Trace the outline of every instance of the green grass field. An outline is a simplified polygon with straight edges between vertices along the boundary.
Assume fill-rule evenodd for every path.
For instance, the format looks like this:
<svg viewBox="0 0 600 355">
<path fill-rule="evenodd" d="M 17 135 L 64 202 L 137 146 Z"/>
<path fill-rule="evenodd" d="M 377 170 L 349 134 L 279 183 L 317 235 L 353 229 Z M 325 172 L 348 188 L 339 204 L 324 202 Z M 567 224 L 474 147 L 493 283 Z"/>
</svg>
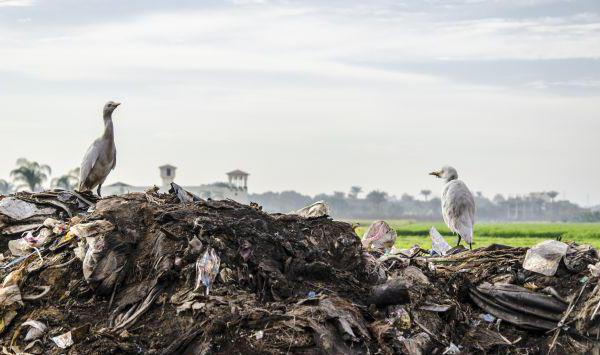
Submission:
<svg viewBox="0 0 600 355">
<path fill-rule="evenodd" d="M 574 241 L 581 244 L 591 244 L 600 249 L 600 223 L 480 223 L 475 226 L 474 248 L 489 245 L 495 243 L 513 246 L 532 246 L 544 240 L 562 237 L 562 242 Z M 429 236 L 429 230 L 433 225 L 444 236 L 450 245 L 455 246 L 456 238 L 442 222 L 418 222 L 403 220 L 389 220 L 388 223 L 397 231 L 398 235 L 396 246 L 400 248 L 407 248 L 417 244 L 424 248 L 430 248 L 431 244 Z M 348 221 L 362 225 L 357 230 L 358 234 L 362 237 L 371 222 L 364 220 Z"/>
</svg>

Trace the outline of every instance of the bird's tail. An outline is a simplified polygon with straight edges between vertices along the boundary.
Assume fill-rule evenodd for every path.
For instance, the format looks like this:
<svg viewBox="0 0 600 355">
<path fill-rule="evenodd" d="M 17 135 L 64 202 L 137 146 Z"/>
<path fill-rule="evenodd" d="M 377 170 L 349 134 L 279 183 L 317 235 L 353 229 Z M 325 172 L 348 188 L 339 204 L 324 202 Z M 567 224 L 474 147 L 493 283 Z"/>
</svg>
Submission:
<svg viewBox="0 0 600 355">
<path fill-rule="evenodd" d="M 458 233 L 461 237 L 466 242 L 469 244 L 473 243 L 473 227 L 465 226 L 460 226 L 460 228 L 458 228 Z"/>
</svg>

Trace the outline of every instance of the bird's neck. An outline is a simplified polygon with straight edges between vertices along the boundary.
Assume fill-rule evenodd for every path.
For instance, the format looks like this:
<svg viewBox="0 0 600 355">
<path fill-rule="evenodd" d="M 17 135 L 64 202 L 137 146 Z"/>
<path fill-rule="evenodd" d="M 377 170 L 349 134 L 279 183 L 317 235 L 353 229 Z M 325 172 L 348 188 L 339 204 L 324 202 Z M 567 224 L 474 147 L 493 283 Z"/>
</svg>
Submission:
<svg viewBox="0 0 600 355">
<path fill-rule="evenodd" d="M 446 177 L 445 182 L 446 184 L 458 179 L 456 176 L 451 176 L 447 178 Z"/>
<path fill-rule="evenodd" d="M 112 118 L 110 114 L 105 114 L 104 117 L 105 128 L 103 137 L 106 138 L 113 139 L 114 137 L 114 130 Z"/>
</svg>

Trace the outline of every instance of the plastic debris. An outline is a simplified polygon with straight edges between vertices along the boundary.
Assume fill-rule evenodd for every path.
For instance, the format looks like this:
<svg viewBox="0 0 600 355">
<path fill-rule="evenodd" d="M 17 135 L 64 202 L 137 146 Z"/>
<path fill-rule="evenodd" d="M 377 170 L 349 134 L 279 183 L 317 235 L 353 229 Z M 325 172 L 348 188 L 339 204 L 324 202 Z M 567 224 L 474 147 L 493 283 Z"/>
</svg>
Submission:
<svg viewBox="0 0 600 355">
<path fill-rule="evenodd" d="M 105 253 L 107 247 L 104 236 L 100 236 L 96 237 L 86 237 L 87 248 L 83 262 L 83 275 L 86 281 L 90 281 L 94 272 L 94 271 Z"/>
<path fill-rule="evenodd" d="M 69 231 L 64 235 L 63 235 L 55 245 L 54 248 L 55 249 L 59 248 L 67 244 L 68 244 L 77 237 L 77 236 Z"/>
<path fill-rule="evenodd" d="M 308 294 L 308 298 L 311 299 L 315 299 L 316 297 L 316 292 L 312 291 L 311 290 Z"/>
<path fill-rule="evenodd" d="M 194 291 L 198 291 L 203 284 L 205 288 L 205 295 L 208 296 L 212 287 L 212 285 L 216 276 L 219 272 L 220 263 L 220 259 L 212 247 L 208 247 L 204 254 L 197 260 L 196 265 L 196 283 Z"/>
<path fill-rule="evenodd" d="M 203 200 L 199 197 L 182 188 L 182 187 L 175 183 L 171 183 L 171 191 L 175 193 L 180 201 L 181 202 L 183 203 L 200 201 Z"/>
<path fill-rule="evenodd" d="M 443 237 L 437 230 L 435 227 L 431 227 L 430 232 L 429 232 L 432 243 L 432 250 L 437 254 L 443 256 L 452 248 Z"/>
<path fill-rule="evenodd" d="M 3 285 L 0 289 L 0 308 L 8 307 L 14 304 L 23 305 L 21 294 L 19 287 L 15 284 L 8 285 Z"/>
<path fill-rule="evenodd" d="M 67 229 L 68 229 L 67 224 L 63 222 L 53 218 L 46 218 L 48 219 L 44 220 L 43 225 L 48 228 L 51 229 L 54 234 L 59 235 L 66 233 Z"/>
<path fill-rule="evenodd" d="M 51 338 L 54 343 L 60 348 L 62 349 L 66 349 L 74 345 L 74 343 L 71 330 L 68 332 L 58 336 L 54 337 Z"/>
<path fill-rule="evenodd" d="M 26 255 L 18 257 L 7 263 L 3 265 L 0 265 L 0 270 L 5 270 L 10 269 L 15 266 L 20 264 L 21 263 L 29 257 L 41 251 L 42 250 L 38 250 L 30 253 Z"/>
<path fill-rule="evenodd" d="M 45 245 L 50 239 L 54 234 L 51 229 L 45 228 L 41 228 L 36 236 L 31 232 L 27 232 L 22 238 L 32 247 L 39 248 Z"/>
<path fill-rule="evenodd" d="M 439 304 L 431 303 L 427 303 L 422 306 L 418 309 L 422 310 L 439 313 L 443 313 L 447 312 L 454 307 L 452 306 L 454 305 Z"/>
<path fill-rule="evenodd" d="M 23 238 L 22 238 L 14 240 L 10 240 L 8 243 L 8 247 L 10 251 L 13 256 L 24 256 L 29 254 L 31 249 L 31 245 Z"/>
<path fill-rule="evenodd" d="M 483 283 L 475 288 L 469 289 L 471 298 L 481 309 L 500 319 L 524 328 L 530 329 L 547 330 L 554 329 L 563 316 L 563 312 L 567 309 L 567 304 L 564 300 L 553 295 L 539 292 L 533 292 L 523 287 L 512 284 L 500 284 L 492 285 L 488 283 Z"/>
<path fill-rule="evenodd" d="M 444 350 L 443 355 L 456 355 L 461 353 L 461 351 L 459 347 L 453 343 L 449 343 L 451 344 Z"/>
<path fill-rule="evenodd" d="M 191 253 L 200 253 L 200 252 L 202 249 L 202 243 L 195 235 L 189 242 L 189 248 Z"/>
<path fill-rule="evenodd" d="M 527 251 L 523 265 L 524 269 L 542 274 L 546 276 L 553 276 L 557 271 L 560 261 L 567 253 L 568 245 L 562 242 L 554 240 L 548 240 L 539 243 Z"/>
<path fill-rule="evenodd" d="M 396 256 L 398 255 L 404 258 L 412 259 L 413 258 L 423 251 L 424 250 L 420 247 L 421 246 L 417 244 L 412 247 L 408 249 L 399 249 L 394 246 L 388 251 L 390 252 L 386 254 L 381 257 L 380 260 L 386 260 L 391 256 Z"/>
<path fill-rule="evenodd" d="M 302 217 L 307 218 L 317 218 L 327 216 L 329 215 L 329 206 L 323 201 L 319 201 L 310 205 L 298 210 L 293 213 Z"/>
<path fill-rule="evenodd" d="M 389 226 L 387 222 L 380 220 L 372 223 L 364 234 L 362 242 L 363 247 L 369 251 L 373 250 L 384 251 L 389 251 L 393 246 L 397 238 L 397 234 L 395 230 Z"/>
<path fill-rule="evenodd" d="M 12 256 L 25 256 L 30 254 L 31 250 L 36 248 L 40 248 L 48 243 L 54 234 L 52 231 L 47 228 L 41 228 L 35 236 L 32 231 L 24 232 L 21 239 L 11 240 L 8 243 L 8 247 L 11 252 Z"/>
<path fill-rule="evenodd" d="M 264 336 L 264 331 L 262 330 L 255 332 L 255 336 L 256 340 L 261 340 Z"/>
<path fill-rule="evenodd" d="M 109 233 L 114 230 L 114 225 L 107 221 L 103 220 L 94 221 L 94 222 L 78 224 L 70 228 L 69 233 L 74 236 L 81 238 L 90 238 L 96 236 L 100 234 L 105 234 Z"/>
<path fill-rule="evenodd" d="M 486 322 L 491 323 L 495 322 L 496 319 L 497 318 L 490 314 L 480 314 L 480 316 L 479 316 L 482 320 Z"/>
<path fill-rule="evenodd" d="M 234 273 L 234 271 L 230 269 L 225 267 L 219 272 L 219 276 L 220 280 L 223 284 L 229 284 L 233 282 L 235 278 Z"/>
<path fill-rule="evenodd" d="M 85 338 L 89 332 L 90 326 L 89 324 L 79 327 L 58 336 L 52 337 L 51 339 L 59 348 L 64 349 L 70 348 L 72 346 Z"/>
<path fill-rule="evenodd" d="M 21 221 L 35 216 L 46 215 L 50 215 L 55 213 L 56 209 L 49 207 L 39 207 L 35 204 L 24 201 L 15 197 L 8 197 L 0 200 L 0 214 L 4 215 L 16 221 Z"/>
<path fill-rule="evenodd" d="M 595 263 L 597 264 L 589 264 L 588 267 L 589 270 L 591 275 L 594 277 L 600 277 L 600 262 Z"/>
<path fill-rule="evenodd" d="M 393 306 L 393 310 L 391 313 L 391 317 L 394 321 L 394 325 L 401 330 L 407 330 L 411 328 L 412 325 L 410 313 L 402 306 Z"/>
<path fill-rule="evenodd" d="M 48 327 L 43 323 L 39 321 L 35 320 L 29 320 L 21 324 L 21 328 L 26 326 L 30 327 L 26 335 L 24 340 L 27 341 L 32 341 L 41 338 L 45 333 L 48 329 Z"/>
</svg>

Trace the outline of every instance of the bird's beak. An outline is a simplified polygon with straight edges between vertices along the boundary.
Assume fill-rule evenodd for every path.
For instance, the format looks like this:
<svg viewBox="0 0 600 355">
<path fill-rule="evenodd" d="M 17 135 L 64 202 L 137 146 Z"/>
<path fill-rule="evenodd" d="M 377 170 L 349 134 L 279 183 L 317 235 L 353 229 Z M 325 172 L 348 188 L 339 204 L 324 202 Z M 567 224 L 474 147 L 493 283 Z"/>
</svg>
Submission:
<svg viewBox="0 0 600 355">
<path fill-rule="evenodd" d="M 428 174 L 434 176 L 435 176 L 439 178 L 440 176 L 441 178 L 442 172 L 432 172 Z"/>
<path fill-rule="evenodd" d="M 116 102 L 115 105 L 115 107 L 117 107 L 122 104 L 120 102 Z"/>
</svg>

